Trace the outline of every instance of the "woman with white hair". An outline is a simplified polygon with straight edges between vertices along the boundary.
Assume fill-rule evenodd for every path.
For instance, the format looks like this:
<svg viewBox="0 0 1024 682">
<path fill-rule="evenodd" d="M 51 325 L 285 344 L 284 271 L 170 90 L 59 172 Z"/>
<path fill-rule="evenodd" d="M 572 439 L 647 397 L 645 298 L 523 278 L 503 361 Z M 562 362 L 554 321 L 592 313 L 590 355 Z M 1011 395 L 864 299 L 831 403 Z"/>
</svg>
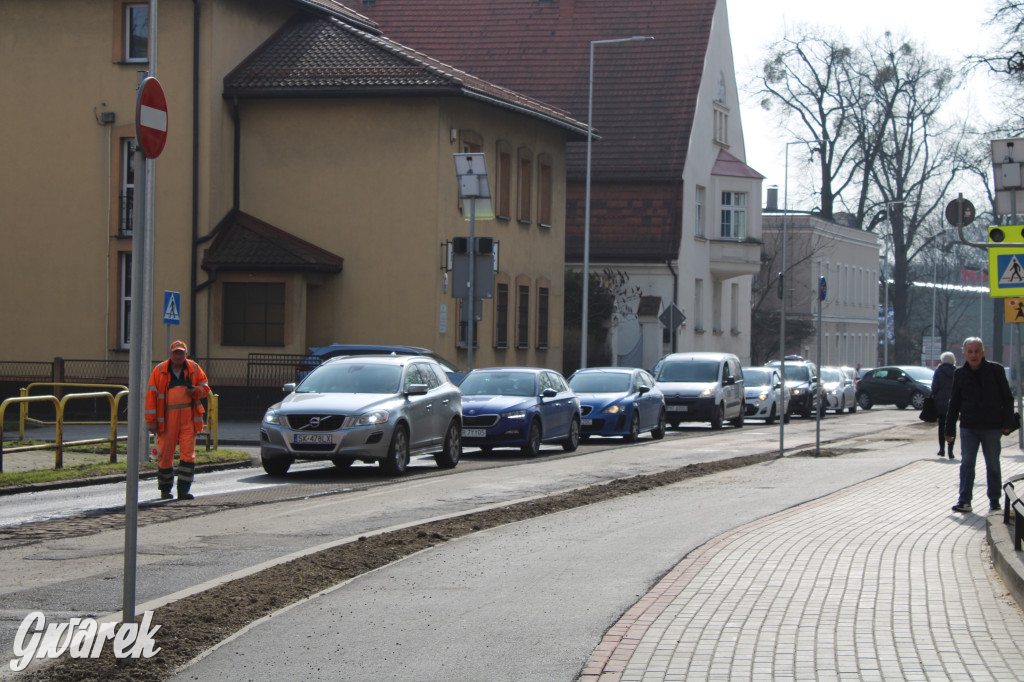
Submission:
<svg viewBox="0 0 1024 682">
<path fill-rule="evenodd" d="M 955 369 L 955 355 L 948 351 L 941 354 L 939 367 L 935 371 L 932 383 L 932 391 L 931 395 L 935 403 L 935 409 L 937 414 L 939 447 L 938 456 L 942 458 L 948 445 L 948 459 L 955 459 L 953 451 L 954 443 L 946 441 L 944 436 L 945 428 L 945 419 L 952 388 Z"/>
</svg>

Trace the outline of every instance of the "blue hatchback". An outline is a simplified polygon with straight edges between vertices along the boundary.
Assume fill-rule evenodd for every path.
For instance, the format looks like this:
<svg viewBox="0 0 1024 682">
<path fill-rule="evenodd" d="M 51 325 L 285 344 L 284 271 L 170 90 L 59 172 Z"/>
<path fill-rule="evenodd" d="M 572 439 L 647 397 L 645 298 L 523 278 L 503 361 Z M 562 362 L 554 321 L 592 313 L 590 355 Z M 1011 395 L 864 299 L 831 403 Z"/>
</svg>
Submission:
<svg viewBox="0 0 1024 682">
<path fill-rule="evenodd" d="M 662 439 L 666 431 L 666 412 L 664 395 L 656 386 L 653 377 L 645 370 L 633 368 L 590 368 L 578 370 L 569 378 L 569 385 L 580 398 L 582 418 L 581 432 L 584 439 L 591 435 L 610 436 L 621 436 L 628 442 L 635 442 L 643 432 L 650 431 L 653 439 Z"/>
<path fill-rule="evenodd" d="M 462 393 L 463 419 L 462 441 L 465 446 L 475 446 L 487 453 L 496 447 L 519 447 L 525 456 L 537 456 L 542 443 L 558 443 L 567 451 L 574 451 L 579 445 L 581 416 L 579 400 L 558 372 L 539 368 L 487 368 L 474 370 L 467 374 L 459 386 Z"/>
</svg>

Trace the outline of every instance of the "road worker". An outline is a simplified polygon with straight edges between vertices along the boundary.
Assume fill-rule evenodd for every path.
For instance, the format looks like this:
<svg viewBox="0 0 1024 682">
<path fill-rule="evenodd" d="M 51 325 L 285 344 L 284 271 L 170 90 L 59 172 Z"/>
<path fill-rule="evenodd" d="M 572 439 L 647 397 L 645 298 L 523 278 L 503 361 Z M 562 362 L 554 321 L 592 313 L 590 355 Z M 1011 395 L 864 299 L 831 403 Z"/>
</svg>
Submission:
<svg viewBox="0 0 1024 682">
<path fill-rule="evenodd" d="M 169 359 L 157 365 L 151 374 L 146 394 L 145 417 L 149 431 L 157 435 L 158 457 L 158 486 L 162 499 L 172 499 L 171 491 L 174 481 L 174 457 L 176 447 L 180 449 L 177 477 L 177 495 L 179 500 L 190 500 L 195 497 L 189 492 L 194 477 L 196 436 L 204 429 L 204 408 L 201 400 L 211 393 L 206 374 L 197 363 L 187 358 L 187 346 L 182 340 L 176 340 L 170 345 Z"/>
</svg>

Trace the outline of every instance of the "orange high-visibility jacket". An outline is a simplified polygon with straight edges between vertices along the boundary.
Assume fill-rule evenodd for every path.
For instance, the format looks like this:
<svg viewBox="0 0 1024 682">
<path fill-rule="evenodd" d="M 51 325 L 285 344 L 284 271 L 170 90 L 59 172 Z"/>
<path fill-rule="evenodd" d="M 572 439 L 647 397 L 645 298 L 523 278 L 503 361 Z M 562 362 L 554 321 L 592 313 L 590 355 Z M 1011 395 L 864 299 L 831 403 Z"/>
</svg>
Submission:
<svg viewBox="0 0 1024 682">
<path fill-rule="evenodd" d="M 163 433 L 166 429 L 166 395 L 171 379 L 170 360 L 168 359 L 155 367 L 150 377 L 146 395 L 144 416 L 148 424 L 157 424 L 157 433 Z M 204 416 L 205 410 L 200 400 L 211 393 L 207 376 L 200 366 L 193 361 L 186 359 L 185 373 L 196 390 L 193 396 L 192 414 L 196 435 L 204 429 Z"/>
</svg>

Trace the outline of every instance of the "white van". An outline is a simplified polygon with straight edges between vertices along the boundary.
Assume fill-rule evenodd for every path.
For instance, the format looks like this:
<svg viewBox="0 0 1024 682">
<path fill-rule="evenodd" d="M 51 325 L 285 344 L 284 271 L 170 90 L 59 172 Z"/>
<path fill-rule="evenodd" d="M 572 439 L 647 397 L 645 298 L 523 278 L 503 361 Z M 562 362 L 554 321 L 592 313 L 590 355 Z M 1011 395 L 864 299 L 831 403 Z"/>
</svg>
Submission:
<svg viewBox="0 0 1024 682">
<path fill-rule="evenodd" d="M 674 428 L 684 421 L 709 421 L 713 430 L 721 429 L 724 421 L 729 421 L 736 428 L 743 427 L 745 410 L 744 399 L 745 395 L 742 368 L 739 358 L 733 354 L 712 352 L 688 352 L 665 355 L 656 365 L 653 372 L 658 388 L 664 393 L 668 423 Z"/>
</svg>

